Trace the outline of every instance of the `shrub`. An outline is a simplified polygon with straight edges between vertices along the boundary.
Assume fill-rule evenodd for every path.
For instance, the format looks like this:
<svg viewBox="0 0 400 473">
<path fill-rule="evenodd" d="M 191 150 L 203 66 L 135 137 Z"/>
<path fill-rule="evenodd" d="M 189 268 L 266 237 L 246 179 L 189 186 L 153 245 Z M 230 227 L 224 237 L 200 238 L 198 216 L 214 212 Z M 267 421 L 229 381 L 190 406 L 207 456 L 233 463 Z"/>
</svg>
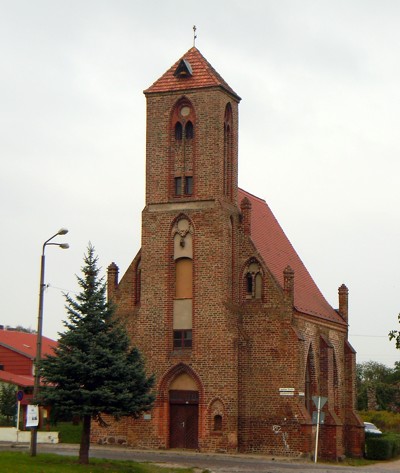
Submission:
<svg viewBox="0 0 400 473">
<path fill-rule="evenodd" d="M 361 411 L 359 412 L 362 419 L 367 422 L 371 422 L 378 426 L 383 432 L 395 432 L 400 433 L 400 414 L 392 412 L 382 410 L 380 411 Z"/>
<path fill-rule="evenodd" d="M 389 440 L 385 438 L 376 436 L 368 436 L 366 439 L 366 455 L 368 459 L 379 460 L 387 460 L 392 458 L 393 450 L 393 443 Z"/>
<path fill-rule="evenodd" d="M 379 460 L 387 460 L 395 457 L 400 455 L 400 435 L 396 434 L 389 434 L 379 435 L 367 434 L 366 437 L 366 456 L 368 459 Z"/>
</svg>

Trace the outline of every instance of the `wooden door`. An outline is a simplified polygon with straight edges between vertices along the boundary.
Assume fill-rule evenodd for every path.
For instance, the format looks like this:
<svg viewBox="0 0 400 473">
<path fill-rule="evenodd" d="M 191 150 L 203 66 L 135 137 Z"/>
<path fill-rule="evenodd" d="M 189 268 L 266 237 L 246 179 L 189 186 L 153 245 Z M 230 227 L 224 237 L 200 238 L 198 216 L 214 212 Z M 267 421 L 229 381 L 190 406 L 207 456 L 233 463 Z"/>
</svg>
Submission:
<svg viewBox="0 0 400 473">
<path fill-rule="evenodd" d="M 174 404 L 170 406 L 170 448 L 177 448 L 196 449 L 198 446 L 198 405 L 182 405 Z"/>
<path fill-rule="evenodd" d="M 198 449 L 198 393 L 190 392 L 190 401 L 189 396 L 185 396 L 185 391 L 180 391 L 179 396 L 175 396 L 178 391 L 175 391 L 175 395 L 172 400 L 170 397 L 170 448 Z M 192 398 L 195 393 L 196 399 Z"/>
</svg>

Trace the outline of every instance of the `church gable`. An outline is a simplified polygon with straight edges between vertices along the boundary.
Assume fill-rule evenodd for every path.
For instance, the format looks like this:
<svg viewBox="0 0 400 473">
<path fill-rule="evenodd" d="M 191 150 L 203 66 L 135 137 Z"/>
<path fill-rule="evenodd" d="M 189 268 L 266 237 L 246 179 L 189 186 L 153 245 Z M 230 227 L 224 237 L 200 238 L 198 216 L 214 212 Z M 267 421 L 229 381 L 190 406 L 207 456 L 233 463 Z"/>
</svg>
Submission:
<svg viewBox="0 0 400 473">
<path fill-rule="evenodd" d="M 298 311 L 334 322 L 343 325 L 347 325 L 344 320 L 328 303 L 317 286 L 290 242 L 270 209 L 265 201 L 239 188 L 238 197 L 239 202 L 248 201 L 247 208 L 251 203 L 251 211 L 248 217 L 251 230 L 251 239 L 263 258 L 265 263 L 276 279 L 284 287 L 283 271 L 289 265 L 294 272 L 294 306 Z"/>
</svg>

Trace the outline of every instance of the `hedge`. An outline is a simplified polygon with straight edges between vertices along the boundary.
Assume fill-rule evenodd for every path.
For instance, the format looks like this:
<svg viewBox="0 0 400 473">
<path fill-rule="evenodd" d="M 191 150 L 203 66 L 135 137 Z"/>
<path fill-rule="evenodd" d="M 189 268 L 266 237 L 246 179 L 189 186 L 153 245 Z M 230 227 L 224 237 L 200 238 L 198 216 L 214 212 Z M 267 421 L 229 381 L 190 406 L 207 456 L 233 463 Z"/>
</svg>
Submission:
<svg viewBox="0 0 400 473">
<path fill-rule="evenodd" d="M 388 460 L 395 457 L 400 455 L 400 435 L 396 434 L 391 434 L 375 435 L 367 434 L 366 437 L 366 456 L 368 459 L 379 460 Z"/>
</svg>

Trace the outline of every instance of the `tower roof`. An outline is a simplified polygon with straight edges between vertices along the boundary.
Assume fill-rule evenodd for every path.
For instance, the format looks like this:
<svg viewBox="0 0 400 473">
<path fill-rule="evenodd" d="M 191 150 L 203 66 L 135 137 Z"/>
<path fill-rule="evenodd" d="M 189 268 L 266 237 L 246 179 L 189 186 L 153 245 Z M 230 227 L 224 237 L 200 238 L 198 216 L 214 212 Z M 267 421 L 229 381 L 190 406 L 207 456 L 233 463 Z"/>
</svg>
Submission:
<svg viewBox="0 0 400 473">
<path fill-rule="evenodd" d="M 155 82 L 149 88 L 144 91 L 145 94 L 165 92 L 171 91 L 195 89 L 213 87 L 220 87 L 233 96 L 238 101 L 242 100 L 204 57 L 196 47 L 192 47 L 169 69 Z"/>
</svg>

